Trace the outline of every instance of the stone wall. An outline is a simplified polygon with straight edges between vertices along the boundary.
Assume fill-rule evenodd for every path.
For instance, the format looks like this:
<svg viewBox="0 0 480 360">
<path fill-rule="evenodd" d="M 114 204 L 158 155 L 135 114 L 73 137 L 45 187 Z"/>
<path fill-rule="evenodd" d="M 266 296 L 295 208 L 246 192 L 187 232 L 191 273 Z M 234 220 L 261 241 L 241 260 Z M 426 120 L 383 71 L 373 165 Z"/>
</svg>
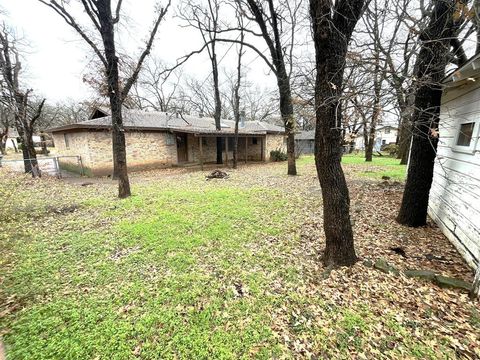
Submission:
<svg viewBox="0 0 480 360">
<path fill-rule="evenodd" d="M 81 156 L 86 175 L 109 175 L 113 172 L 112 138 L 110 131 L 82 130 L 53 134 L 56 148 L 59 156 Z M 176 141 L 176 137 L 166 132 L 140 132 L 126 132 L 127 166 L 131 171 L 171 166 L 178 164 Z M 281 148 L 285 150 L 284 135 L 268 135 L 264 136 L 260 135 L 255 137 L 239 137 L 238 160 L 245 161 L 245 141 L 247 141 L 247 161 L 254 161 L 270 160 L 270 151 Z M 187 134 L 188 162 L 195 163 L 200 163 L 200 151 L 199 144 L 200 138 L 191 134 Z M 211 163 L 216 161 L 216 137 L 202 137 L 204 163 Z M 61 159 L 62 168 L 72 171 L 79 171 L 73 167 L 78 166 L 77 159 Z M 233 158 L 233 140 L 230 140 L 228 148 L 228 159 L 230 163 Z M 225 149 L 222 157 L 225 161 Z"/>
<path fill-rule="evenodd" d="M 73 172 L 79 173 L 83 173 L 87 175 L 92 175 L 90 168 L 88 166 L 90 163 L 90 153 L 88 144 L 89 142 L 89 133 L 85 131 L 80 132 L 53 133 L 53 137 L 54 145 L 56 150 L 57 156 L 60 156 L 59 161 L 60 168 Z M 83 166 L 83 170 L 80 166 L 76 156 L 80 156 Z M 71 158 L 61 156 L 72 156 Z"/>
<path fill-rule="evenodd" d="M 113 169 L 112 140 L 112 136 L 110 131 L 85 131 L 54 134 L 54 140 L 59 155 L 80 155 L 84 166 L 90 175 L 107 175 L 112 173 Z M 126 132 L 127 166 L 132 171 L 171 166 L 177 163 L 177 157 L 176 144 L 174 139 L 171 145 L 167 145 L 167 138 L 168 134 L 165 132 Z M 69 148 L 66 147 L 65 140 L 65 135 L 69 144 Z"/>
<path fill-rule="evenodd" d="M 270 152 L 274 150 L 281 150 L 285 152 L 286 154 L 286 137 L 283 135 L 271 134 L 267 134 L 266 138 L 265 155 L 264 159 L 270 160 Z"/>
</svg>

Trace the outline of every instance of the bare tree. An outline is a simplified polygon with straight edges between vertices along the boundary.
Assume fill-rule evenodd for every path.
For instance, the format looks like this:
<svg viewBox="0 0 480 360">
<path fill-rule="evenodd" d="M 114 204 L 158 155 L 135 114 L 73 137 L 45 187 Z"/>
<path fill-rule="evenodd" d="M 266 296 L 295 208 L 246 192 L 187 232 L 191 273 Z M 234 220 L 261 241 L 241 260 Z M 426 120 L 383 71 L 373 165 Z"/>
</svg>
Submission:
<svg viewBox="0 0 480 360">
<path fill-rule="evenodd" d="M 342 119 L 340 102 L 343 85 L 343 76 L 348 46 L 355 26 L 361 15 L 364 5 L 364 0 L 340 0 L 334 3 L 326 0 L 310 0 L 310 11 L 313 27 L 313 33 L 316 55 L 316 72 L 315 95 L 316 119 L 315 148 L 315 156 L 317 172 L 322 190 L 323 205 L 324 228 L 326 239 L 326 246 L 323 260 L 325 265 L 353 265 L 357 259 L 354 247 L 353 235 L 349 211 L 350 202 L 348 189 L 341 165 Z"/>
<path fill-rule="evenodd" d="M 242 73 L 242 64 L 243 48 L 244 38 L 245 38 L 243 29 L 244 27 L 243 21 L 243 17 L 240 9 L 237 8 L 236 13 L 239 25 L 240 31 L 240 41 L 238 53 L 237 68 L 236 77 L 236 81 L 234 85 L 233 96 L 233 105 L 235 124 L 234 135 L 233 158 L 233 168 L 237 169 L 238 153 L 238 140 L 239 124 L 241 115 L 240 110 L 240 92 Z M 244 112 L 243 116 L 245 116 Z"/>
<path fill-rule="evenodd" d="M 168 65 L 157 58 L 151 58 L 146 64 L 134 88 L 134 93 L 131 97 L 134 104 L 141 109 L 152 109 L 156 111 L 164 112 L 177 110 L 175 98 L 180 88 L 180 84 L 182 77 L 181 71 L 168 72 Z"/>
<path fill-rule="evenodd" d="M 438 140 L 438 127 L 442 90 L 441 81 L 445 75 L 445 70 L 450 60 L 450 48 L 460 26 L 464 19 L 460 16 L 456 16 L 457 4 L 456 0 L 435 0 L 429 23 L 420 36 L 422 43 L 421 50 L 416 59 L 414 76 L 416 81 L 415 104 L 412 117 L 413 129 L 413 136 L 408 173 L 400 210 L 397 219 L 399 223 L 410 226 L 421 226 L 426 224 L 429 193 L 432 183 L 434 162 Z"/>
<path fill-rule="evenodd" d="M 24 161 L 25 173 L 31 173 L 33 177 L 37 177 L 41 176 L 33 141 L 34 126 L 41 114 L 45 99 L 41 100 L 37 105 L 32 100 L 32 89 L 22 89 L 20 82 L 20 77 L 22 66 L 20 59 L 20 55 L 15 38 L 11 33 L 5 23 L 0 30 L 0 68 L 2 79 L 2 101 L 5 106 L 13 112 L 15 125 L 19 134 L 22 139 L 22 150 Z"/>
<path fill-rule="evenodd" d="M 296 175 L 295 142 L 294 138 L 295 132 L 295 122 L 293 110 L 291 83 L 291 78 L 293 66 L 293 51 L 301 6 L 301 1 L 284 1 L 274 4 L 273 0 L 260 1 L 250 0 L 246 0 L 241 2 L 249 13 L 248 19 L 256 22 L 260 30 L 260 33 L 250 30 L 244 30 L 256 36 L 263 38 L 270 54 L 270 59 L 264 56 L 261 50 L 249 43 L 244 44 L 255 51 L 264 60 L 270 69 L 276 76 L 279 94 L 280 111 L 287 135 L 288 175 Z"/>
<path fill-rule="evenodd" d="M 140 55 L 132 73 L 121 87 L 119 75 L 119 61 L 115 39 L 115 26 L 120 20 L 122 0 L 118 0 L 112 12 L 112 0 L 82 0 L 83 8 L 95 30 L 102 39 L 101 44 L 95 40 L 95 36 L 84 29 L 73 15 L 67 2 L 52 0 L 38 0 L 56 12 L 68 25 L 74 29 L 93 50 L 104 67 L 107 81 L 107 85 L 111 111 L 114 177 L 119 179 L 119 197 L 124 198 L 131 195 L 127 169 L 125 134 L 125 130 L 123 125 L 122 106 L 131 88 L 136 81 L 145 59 L 150 53 L 158 28 L 170 5 L 170 0 L 165 7 L 159 7 L 153 26 L 144 49 Z"/>
<path fill-rule="evenodd" d="M 212 68 L 213 88 L 215 107 L 214 115 L 216 130 L 221 131 L 222 101 L 220 92 L 219 77 L 219 72 L 217 54 L 217 37 L 220 27 L 220 8 L 221 2 L 218 0 L 207 0 L 206 7 L 189 0 L 181 11 L 182 15 L 180 17 L 187 22 L 189 26 L 199 30 L 204 44 L 201 51 L 206 48 Z M 222 137 L 216 137 L 216 160 L 217 164 L 223 164 L 222 149 Z"/>
<path fill-rule="evenodd" d="M 262 89 L 258 86 L 253 87 L 249 84 L 245 83 L 246 88 L 244 92 L 242 97 L 244 106 L 246 113 L 246 120 L 251 121 L 264 121 L 268 119 L 274 115 L 278 110 L 278 105 L 276 105 L 275 100 L 273 96 L 273 90 L 267 89 Z"/>
</svg>

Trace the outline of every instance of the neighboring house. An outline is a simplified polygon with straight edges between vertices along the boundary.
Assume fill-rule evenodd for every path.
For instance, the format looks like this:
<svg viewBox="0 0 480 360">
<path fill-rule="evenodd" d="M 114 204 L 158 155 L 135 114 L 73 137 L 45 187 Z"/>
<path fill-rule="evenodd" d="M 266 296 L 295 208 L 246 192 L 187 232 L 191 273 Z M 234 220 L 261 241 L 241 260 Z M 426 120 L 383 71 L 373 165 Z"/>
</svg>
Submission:
<svg viewBox="0 0 480 360">
<path fill-rule="evenodd" d="M 314 144 L 315 132 L 316 131 L 313 130 L 309 131 L 302 131 L 296 134 L 295 135 L 295 151 L 297 156 L 301 155 L 302 154 L 313 154 L 314 152 Z"/>
<path fill-rule="evenodd" d="M 436 222 L 443 232 L 456 247 L 470 265 L 474 267 L 478 266 L 480 259 L 480 143 L 479 139 L 480 123 L 480 55 L 477 55 L 463 66 L 444 79 L 445 89 L 443 93 L 439 126 L 439 141 L 435 163 L 433 181 L 430 193 L 428 212 L 431 218 Z"/>
<path fill-rule="evenodd" d="M 149 112 L 124 109 L 123 114 L 126 141 L 127 163 L 130 170 L 139 170 L 153 168 L 202 163 L 212 163 L 216 161 L 216 137 L 223 138 L 223 159 L 228 160 L 233 158 L 234 120 L 221 120 L 221 131 L 216 131 L 214 118 L 197 117 L 179 114 L 160 112 Z M 111 124 L 111 118 L 105 109 L 98 108 L 91 114 L 91 119 L 78 123 L 50 129 L 58 155 L 80 156 L 87 174 L 96 175 L 104 175 L 111 174 L 113 169 Z M 264 161 L 269 159 L 270 151 L 284 148 L 284 128 L 257 121 L 242 121 L 239 127 L 238 161 Z M 76 159 L 71 159 L 70 170 L 77 163 Z"/>
<path fill-rule="evenodd" d="M 377 128 L 375 132 L 375 140 L 374 149 L 380 149 L 382 145 L 395 144 L 397 140 L 398 128 L 389 125 L 385 125 Z M 363 132 L 359 132 L 356 136 L 355 141 L 355 148 L 361 150 L 365 149 L 365 145 Z"/>
</svg>

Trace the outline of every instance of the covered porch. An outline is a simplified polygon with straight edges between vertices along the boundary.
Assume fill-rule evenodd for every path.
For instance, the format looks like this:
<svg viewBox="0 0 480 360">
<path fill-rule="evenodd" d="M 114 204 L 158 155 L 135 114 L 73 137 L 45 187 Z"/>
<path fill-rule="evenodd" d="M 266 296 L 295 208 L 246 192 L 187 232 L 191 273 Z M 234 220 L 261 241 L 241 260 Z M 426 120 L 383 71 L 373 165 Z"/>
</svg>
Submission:
<svg viewBox="0 0 480 360">
<path fill-rule="evenodd" d="M 216 163 L 216 146 L 217 138 L 221 138 L 222 142 L 222 153 L 223 163 L 227 165 L 233 162 L 234 134 L 224 134 L 210 133 L 206 134 L 198 133 L 174 132 L 177 151 L 177 164 L 180 166 L 195 165 L 197 164 L 203 167 L 204 164 Z M 250 161 L 254 162 L 265 161 L 266 157 L 265 152 L 266 134 L 239 134 L 238 143 L 238 161 L 246 163 Z"/>
</svg>

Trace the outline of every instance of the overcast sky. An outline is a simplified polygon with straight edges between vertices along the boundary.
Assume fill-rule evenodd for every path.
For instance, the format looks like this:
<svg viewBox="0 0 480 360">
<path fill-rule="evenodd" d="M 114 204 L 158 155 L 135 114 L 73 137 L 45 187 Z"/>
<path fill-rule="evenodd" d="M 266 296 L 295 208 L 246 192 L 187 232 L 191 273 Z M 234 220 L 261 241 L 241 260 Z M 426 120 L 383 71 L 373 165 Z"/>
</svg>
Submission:
<svg viewBox="0 0 480 360">
<path fill-rule="evenodd" d="M 89 60 L 92 59 L 92 51 L 83 41 L 57 14 L 36 0 L 0 0 L 1 7 L 7 12 L 5 20 L 22 36 L 29 42 L 30 48 L 23 65 L 26 69 L 28 84 L 37 94 L 45 96 L 51 102 L 61 101 L 67 97 L 80 101 L 90 97 L 91 89 L 82 82 L 82 76 L 88 69 Z M 196 30 L 180 27 L 181 21 L 173 15 L 177 12 L 178 1 L 173 1 L 167 17 L 159 29 L 153 51 L 153 55 L 173 64 L 181 56 L 199 47 L 201 40 Z M 143 45 L 153 21 L 154 0 L 130 1 L 124 1 L 120 43 L 134 59 Z M 263 63 L 253 52 L 246 55 L 244 64 L 248 64 L 247 79 L 263 87 L 275 86 L 274 80 Z M 184 67 L 184 72 L 203 80 L 210 72 L 210 66 L 206 55 L 199 55 L 189 60 Z M 219 66 L 224 69 L 233 68 L 235 64 L 235 52 L 233 47 Z M 226 53 L 230 46 L 224 45 L 219 50 L 219 58 Z M 84 24 L 89 24 L 81 13 L 75 11 Z"/>
</svg>

